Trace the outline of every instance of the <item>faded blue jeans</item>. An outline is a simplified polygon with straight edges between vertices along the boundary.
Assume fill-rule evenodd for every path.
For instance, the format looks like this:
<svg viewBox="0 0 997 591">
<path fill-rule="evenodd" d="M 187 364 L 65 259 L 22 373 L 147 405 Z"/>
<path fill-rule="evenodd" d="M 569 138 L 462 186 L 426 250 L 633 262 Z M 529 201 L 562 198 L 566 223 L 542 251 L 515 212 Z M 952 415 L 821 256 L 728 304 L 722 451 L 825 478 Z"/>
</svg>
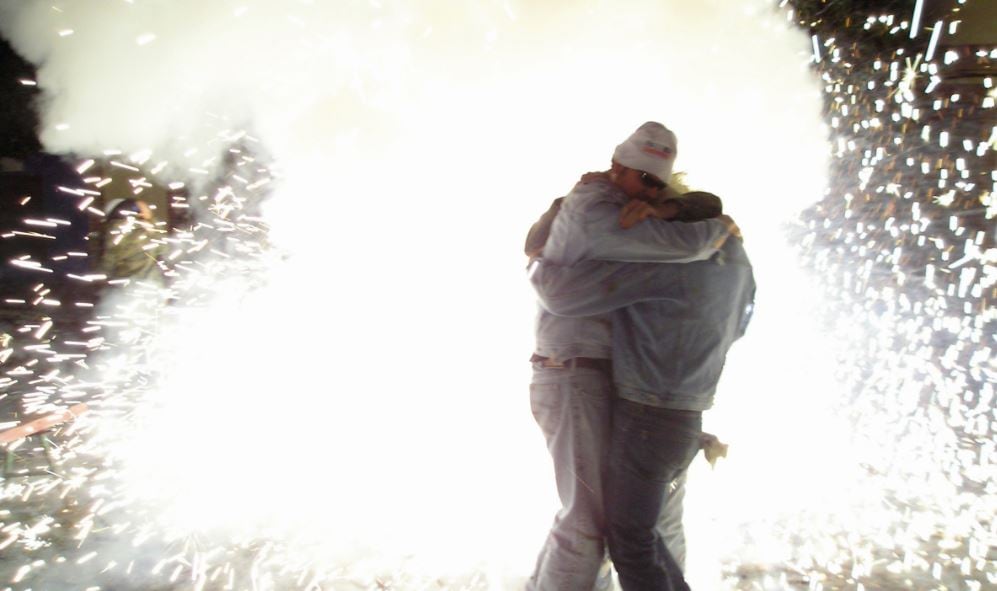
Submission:
<svg viewBox="0 0 997 591">
<path fill-rule="evenodd" d="M 679 562 L 671 555 L 659 531 L 659 516 L 671 493 L 672 484 L 683 475 L 700 448 L 702 420 L 702 412 L 665 409 L 618 398 L 614 400 L 612 424 L 604 488 L 609 550 L 624 591 L 688 591 Z"/>
<path fill-rule="evenodd" d="M 606 563 L 606 526 L 604 506 L 603 482 L 610 445 L 613 406 L 617 403 L 609 376 L 597 370 L 585 368 L 552 369 L 535 366 L 530 398 L 532 412 L 544 435 L 554 463 L 556 483 L 561 505 L 527 587 L 531 591 L 588 591 L 611 588 L 611 572 Z M 685 541 L 681 523 L 685 476 L 684 472 L 674 480 L 661 505 L 658 521 L 659 534 L 680 565 L 684 563 Z"/>
</svg>

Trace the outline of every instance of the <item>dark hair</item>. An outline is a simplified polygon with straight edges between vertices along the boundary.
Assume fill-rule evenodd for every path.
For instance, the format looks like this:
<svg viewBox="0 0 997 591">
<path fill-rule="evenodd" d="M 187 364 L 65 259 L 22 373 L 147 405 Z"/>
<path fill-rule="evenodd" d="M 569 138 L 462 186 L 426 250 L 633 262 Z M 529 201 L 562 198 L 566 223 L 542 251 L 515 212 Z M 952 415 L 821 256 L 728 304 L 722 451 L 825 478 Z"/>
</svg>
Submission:
<svg viewBox="0 0 997 591">
<path fill-rule="evenodd" d="M 691 191 L 673 200 L 679 205 L 679 213 L 674 219 L 678 221 L 690 222 L 695 221 L 700 221 L 717 217 L 723 213 L 723 208 L 721 199 L 717 196 L 711 193 L 700 191 Z"/>
<path fill-rule="evenodd" d="M 121 219 L 128 217 L 125 213 L 139 214 L 141 211 L 137 200 L 130 198 L 126 198 L 120 203 L 116 205 L 107 217 L 108 221 L 116 219 Z"/>
</svg>

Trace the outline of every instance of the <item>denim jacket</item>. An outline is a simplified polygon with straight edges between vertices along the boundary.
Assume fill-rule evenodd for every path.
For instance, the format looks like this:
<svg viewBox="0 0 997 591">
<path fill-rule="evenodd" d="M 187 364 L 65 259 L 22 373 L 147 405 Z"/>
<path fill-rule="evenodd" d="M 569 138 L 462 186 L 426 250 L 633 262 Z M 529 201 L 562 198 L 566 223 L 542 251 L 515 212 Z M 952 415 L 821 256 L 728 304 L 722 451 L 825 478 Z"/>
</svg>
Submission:
<svg viewBox="0 0 997 591">
<path fill-rule="evenodd" d="M 684 262 L 708 259 L 717 249 L 716 243 L 727 234 L 727 227 L 717 220 L 689 223 L 670 222 L 656 219 L 648 219 L 625 231 L 619 225 L 620 210 L 628 199 L 624 193 L 606 180 L 579 185 L 565 198 L 551 226 L 550 233 L 543 251 L 543 259 L 556 264 L 569 265 L 585 259 L 643 262 Z M 562 360 L 578 357 L 608 359 L 612 357 L 612 323 L 608 315 L 602 314 L 571 318 L 553 315 L 541 306 L 536 317 L 536 354 L 554 359 Z"/>
<path fill-rule="evenodd" d="M 634 264 L 589 260 L 568 267 L 543 260 L 534 267 L 531 280 L 548 312 L 569 316 L 609 316 L 612 320 L 612 352 L 614 379 L 619 396 L 639 403 L 673 409 L 699 411 L 710 409 L 727 353 L 732 343 L 744 334 L 753 308 L 755 285 L 751 266 L 740 240 L 730 238 L 710 260 L 683 264 Z"/>
</svg>

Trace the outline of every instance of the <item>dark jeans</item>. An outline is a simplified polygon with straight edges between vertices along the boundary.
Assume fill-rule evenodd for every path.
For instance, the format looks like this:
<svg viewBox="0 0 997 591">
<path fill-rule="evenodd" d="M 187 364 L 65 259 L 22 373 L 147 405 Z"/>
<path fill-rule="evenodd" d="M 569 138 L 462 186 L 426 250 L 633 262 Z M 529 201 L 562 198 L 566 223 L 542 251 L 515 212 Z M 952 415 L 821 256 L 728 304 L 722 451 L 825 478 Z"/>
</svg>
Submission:
<svg viewBox="0 0 997 591">
<path fill-rule="evenodd" d="M 617 398 L 614 402 L 610 447 L 604 488 L 609 550 L 624 591 L 654 591 L 689 590 L 680 568 L 665 546 L 655 527 L 671 483 L 683 473 L 699 450 L 703 413 L 665 409 L 641 404 Z"/>
</svg>

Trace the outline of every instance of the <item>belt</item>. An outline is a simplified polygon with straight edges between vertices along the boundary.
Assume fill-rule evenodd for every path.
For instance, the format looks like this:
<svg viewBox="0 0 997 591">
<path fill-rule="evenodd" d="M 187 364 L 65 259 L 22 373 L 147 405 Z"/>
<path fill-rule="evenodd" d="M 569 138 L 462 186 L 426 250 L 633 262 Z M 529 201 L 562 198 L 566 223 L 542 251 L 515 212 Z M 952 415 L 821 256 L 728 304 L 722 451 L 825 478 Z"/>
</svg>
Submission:
<svg viewBox="0 0 997 591">
<path fill-rule="evenodd" d="M 576 357 L 560 361 L 534 354 L 529 360 L 534 363 L 539 363 L 543 368 L 562 369 L 581 368 L 592 369 L 610 373 L 612 368 L 610 359 L 602 359 L 582 357 Z"/>
</svg>

